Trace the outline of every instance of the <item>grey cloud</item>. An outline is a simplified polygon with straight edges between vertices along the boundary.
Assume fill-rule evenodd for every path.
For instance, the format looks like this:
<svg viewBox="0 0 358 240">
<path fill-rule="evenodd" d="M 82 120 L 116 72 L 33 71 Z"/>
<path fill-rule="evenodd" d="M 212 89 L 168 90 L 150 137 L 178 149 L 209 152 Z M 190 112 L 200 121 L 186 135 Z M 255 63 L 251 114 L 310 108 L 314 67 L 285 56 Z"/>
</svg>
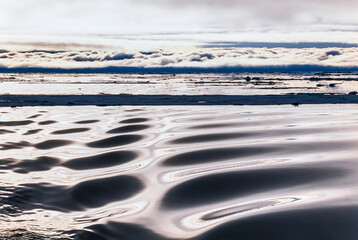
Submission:
<svg viewBox="0 0 358 240">
<path fill-rule="evenodd" d="M 142 51 L 140 53 L 144 55 L 151 55 L 159 53 L 158 51 L 150 51 L 146 52 Z"/>
<path fill-rule="evenodd" d="M 133 59 L 134 57 L 134 55 L 132 54 L 121 53 L 117 53 L 113 55 L 108 55 L 103 58 L 103 60 L 110 61 L 114 60 L 118 60 Z"/>
<path fill-rule="evenodd" d="M 211 60 L 215 58 L 215 56 L 213 54 L 209 53 L 205 53 L 197 54 L 199 53 L 195 53 L 191 55 L 190 60 L 192 62 L 202 62 L 206 60 Z"/>
<path fill-rule="evenodd" d="M 192 62 L 202 62 L 203 60 L 201 58 L 197 57 L 193 57 L 189 60 Z"/>
<path fill-rule="evenodd" d="M 336 50 L 333 50 L 325 52 L 325 55 L 324 55 L 320 57 L 319 56 L 319 61 L 323 61 L 329 59 L 329 56 L 337 56 L 341 55 L 341 52 L 340 52 Z"/>
<path fill-rule="evenodd" d="M 327 51 L 326 54 L 328 56 L 335 56 L 340 55 L 342 54 L 338 51 L 334 50 L 330 51 Z"/>
<path fill-rule="evenodd" d="M 175 61 L 168 59 L 162 59 L 160 65 L 164 66 L 170 64 L 175 63 Z"/>
<path fill-rule="evenodd" d="M 208 53 L 203 53 L 205 54 L 200 54 L 200 58 L 214 59 L 216 57 L 212 54 Z"/>
<path fill-rule="evenodd" d="M 101 59 L 97 57 L 93 57 L 81 56 L 77 56 L 75 57 L 71 60 L 78 62 L 89 62 L 100 61 Z"/>
<path fill-rule="evenodd" d="M 103 55 L 103 53 L 93 52 L 94 51 L 88 52 L 83 52 L 82 50 L 81 54 L 83 55 L 79 55 L 76 53 L 71 53 L 66 56 L 68 57 L 75 56 L 71 59 L 74 61 L 79 62 L 92 62 L 99 61 L 97 62 L 110 61 L 119 61 L 127 59 L 134 59 L 136 55 L 124 53 L 116 53 Z"/>
<path fill-rule="evenodd" d="M 28 51 L 19 51 L 19 53 L 45 53 L 52 54 L 63 53 L 67 51 L 50 50 L 30 50 Z"/>
<path fill-rule="evenodd" d="M 154 54 L 149 57 L 153 58 L 157 58 L 162 57 L 162 55 L 157 53 L 158 54 Z"/>
</svg>

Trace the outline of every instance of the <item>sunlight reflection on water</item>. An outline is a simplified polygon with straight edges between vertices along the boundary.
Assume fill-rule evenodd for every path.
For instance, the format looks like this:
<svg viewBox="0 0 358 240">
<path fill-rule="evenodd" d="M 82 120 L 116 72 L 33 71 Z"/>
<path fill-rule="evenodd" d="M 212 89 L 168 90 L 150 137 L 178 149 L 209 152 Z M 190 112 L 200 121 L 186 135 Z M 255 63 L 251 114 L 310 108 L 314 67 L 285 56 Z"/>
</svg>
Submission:
<svg viewBox="0 0 358 240">
<path fill-rule="evenodd" d="M 139 238 L 156 239 L 213 239 L 230 235 L 235 239 L 242 237 L 248 239 L 274 232 L 276 239 L 285 239 L 285 233 L 269 228 L 264 228 L 262 224 L 271 221 L 286 226 L 292 234 L 300 234 L 303 226 L 325 227 L 325 233 L 308 228 L 308 237 L 345 235 L 349 237 L 358 235 L 356 228 L 358 198 L 356 192 L 357 168 L 355 156 L 358 152 L 358 111 L 356 105 L 305 105 L 298 108 L 291 106 L 244 106 L 98 107 L 40 107 L 2 108 L 0 127 L 0 162 L 1 174 L 0 203 L 1 231 L 0 236 L 9 237 L 21 234 L 40 238 L 96 239 Z M 322 218 L 334 219 L 339 217 L 342 224 L 333 229 L 334 222 L 316 220 Z M 262 228 L 260 234 L 250 228 Z"/>
</svg>

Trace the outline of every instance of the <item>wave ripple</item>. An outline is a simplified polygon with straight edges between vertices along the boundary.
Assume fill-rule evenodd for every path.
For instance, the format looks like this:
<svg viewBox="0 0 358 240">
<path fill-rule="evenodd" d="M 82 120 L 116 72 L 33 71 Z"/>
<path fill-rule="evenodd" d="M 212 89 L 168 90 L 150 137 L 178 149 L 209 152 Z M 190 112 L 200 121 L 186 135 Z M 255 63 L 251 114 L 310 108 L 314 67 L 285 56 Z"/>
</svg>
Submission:
<svg viewBox="0 0 358 240">
<path fill-rule="evenodd" d="M 358 168 L 356 157 L 358 153 L 358 109 L 356 105 L 311 105 L 307 106 L 193 106 L 98 107 L 90 106 L 10 108 L 3 111 L 0 126 L 0 219 L 0 239 L 159 239 L 163 240 L 184 239 L 192 240 L 237 239 L 256 240 L 260 239 L 357 240 L 358 204 Z"/>
</svg>

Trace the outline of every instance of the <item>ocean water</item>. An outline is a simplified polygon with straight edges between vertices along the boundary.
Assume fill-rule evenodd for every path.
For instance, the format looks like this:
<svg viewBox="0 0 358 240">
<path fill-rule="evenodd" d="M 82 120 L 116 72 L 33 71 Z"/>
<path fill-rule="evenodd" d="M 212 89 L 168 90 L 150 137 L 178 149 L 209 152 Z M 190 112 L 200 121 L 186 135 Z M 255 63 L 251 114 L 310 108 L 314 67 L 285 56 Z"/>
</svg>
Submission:
<svg viewBox="0 0 358 240">
<path fill-rule="evenodd" d="M 358 108 L 356 104 L 336 105 L 295 105 L 259 106 L 123 106 L 107 107 L 83 106 L 0 108 L 0 239 L 119 239 L 148 240 L 156 239 L 231 240 L 357 240 L 358 235 Z"/>
</svg>

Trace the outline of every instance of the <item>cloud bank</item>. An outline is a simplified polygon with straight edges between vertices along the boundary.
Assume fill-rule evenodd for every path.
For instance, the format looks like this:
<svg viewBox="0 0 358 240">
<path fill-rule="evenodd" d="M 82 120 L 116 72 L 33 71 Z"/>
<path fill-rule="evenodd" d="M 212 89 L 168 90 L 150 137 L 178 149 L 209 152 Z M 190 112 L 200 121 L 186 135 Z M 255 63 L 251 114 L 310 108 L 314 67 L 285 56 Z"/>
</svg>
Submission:
<svg viewBox="0 0 358 240">
<path fill-rule="evenodd" d="M 27 68 L 56 69 L 115 68 L 203 68 L 207 69 L 230 68 L 240 66 L 248 67 L 285 66 L 317 66 L 352 67 L 357 66 L 358 53 L 357 0 L 255 0 L 85 0 L 63 0 L 59 1 L 39 0 L 0 0 L 0 64 L 4 69 Z"/>
<path fill-rule="evenodd" d="M 151 51 L 132 51 L 128 52 L 120 51 L 96 50 L 42 50 L 38 49 L 34 50 L 23 50 L 19 51 L 2 49 L 0 56 L 0 65 L 7 69 L 12 69 L 24 67 L 29 68 L 74 69 L 97 68 L 118 67 L 141 68 L 201 68 L 212 69 L 225 67 L 230 68 L 238 66 L 253 67 L 266 67 L 302 65 L 319 66 L 354 67 L 358 65 L 356 61 L 358 58 L 358 47 L 340 47 L 318 48 L 288 48 L 280 47 L 274 48 L 260 47 L 250 48 L 246 47 L 216 48 L 198 48 L 164 49 L 154 49 Z"/>
</svg>

